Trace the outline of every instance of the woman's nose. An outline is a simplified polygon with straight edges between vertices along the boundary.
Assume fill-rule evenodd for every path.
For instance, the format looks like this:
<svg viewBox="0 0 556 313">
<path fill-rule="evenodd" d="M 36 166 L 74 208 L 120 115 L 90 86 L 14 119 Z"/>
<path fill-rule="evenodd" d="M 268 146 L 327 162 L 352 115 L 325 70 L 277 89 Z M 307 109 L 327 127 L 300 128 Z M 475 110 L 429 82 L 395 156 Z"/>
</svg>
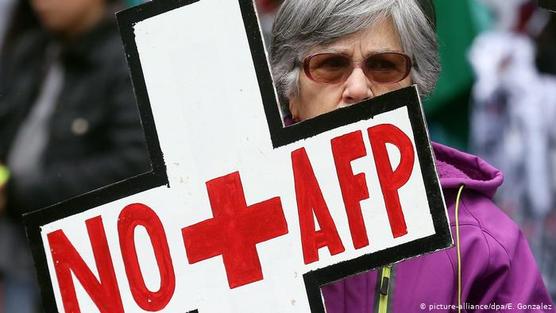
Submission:
<svg viewBox="0 0 556 313">
<path fill-rule="evenodd" d="M 360 68 L 355 68 L 351 74 L 347 79 L 345 83 L 345 87 L 342 96 L 342 101 L 344 105 L 349 105 L 354 104 L 373 97 L 373 92 L 371 88 L 371 83 Z"/>
</svg>

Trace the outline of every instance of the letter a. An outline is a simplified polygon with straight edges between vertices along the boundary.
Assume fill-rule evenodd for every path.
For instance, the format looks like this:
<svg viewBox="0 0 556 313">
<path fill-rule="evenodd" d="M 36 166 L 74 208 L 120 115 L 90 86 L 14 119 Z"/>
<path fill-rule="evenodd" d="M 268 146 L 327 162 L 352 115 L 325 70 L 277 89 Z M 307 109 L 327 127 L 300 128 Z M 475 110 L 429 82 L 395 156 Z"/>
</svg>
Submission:
<svg viewBox="0 0 556 313">
<path fill-rule="evenodd" d="M 294 176 L 296 196 L 298 211 L 301 238 L 304 260 L 305 264 L 309 264 L 319 260 L 318 249 L 327 246 L 331 256 L 343 252 L 345 249 L 338 234 L 336 227 L 323 196 L 304 147 L 292 152 L 292 165 Z M 316 231 L 313 215 L 320 226 L 320 230 Z"/>
</svg>

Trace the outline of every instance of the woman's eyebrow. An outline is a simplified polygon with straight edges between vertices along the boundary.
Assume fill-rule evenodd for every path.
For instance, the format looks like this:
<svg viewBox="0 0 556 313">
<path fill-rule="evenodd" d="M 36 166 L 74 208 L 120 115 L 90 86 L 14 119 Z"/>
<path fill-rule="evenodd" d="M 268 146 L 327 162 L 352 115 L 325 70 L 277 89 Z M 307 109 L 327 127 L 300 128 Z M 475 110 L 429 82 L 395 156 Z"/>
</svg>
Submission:
<svg viewBox="0 0 556 313">
<path fill-rule="evenodd" d="M 324 46 L 314 50 L 312 54 L 321 53 L 335 53 L 348 55 L 352 55 L 353 53 L 353 48 L 351 47 L 338 47 L 328 46 Z M 388 52 L 404 53 L 402 50 L 394 48 L 386 48 L 382 49 L 373 49 L 365 52 L 364 55 L 367 56 L 374 54 Z"/>
<path fill-rule="evenodd" d="M 371 50 L 365 53 L 365 56 L 369 56 L 374 54 L 383 53 L 391 52 L 400 53 L 404 53 L 404 52 L 398 49 L 378 49 L 374 50 Z"/>
<path fill-rule="evenodd" d="M 352 54 L 352 49 L 345 47 L 323 47 L 314 52 L 319 53 L 329 53 L 348 54 Z"/>
</svg>

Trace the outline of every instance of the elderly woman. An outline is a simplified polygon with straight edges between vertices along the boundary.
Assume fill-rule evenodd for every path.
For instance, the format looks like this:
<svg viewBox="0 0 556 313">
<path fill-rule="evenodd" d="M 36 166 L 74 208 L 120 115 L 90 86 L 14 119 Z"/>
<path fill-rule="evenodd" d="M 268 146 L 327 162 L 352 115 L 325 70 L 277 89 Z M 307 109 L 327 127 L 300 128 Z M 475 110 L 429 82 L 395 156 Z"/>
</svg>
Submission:
<svg viewBox="0 0 556 313">
<path fill-rule="evenodd" d="M 505 310 L 536 312 L 552 311 L 551 302 L 527 243 L 519 229 L 505 214 L 492 203 L 491 198 L 502 181 L 502 173 L 478 158 L 438 144 L 433 144 L 438 172 L 445 197 L 453 232 L 455 234 L 455 202 L 460 202 L 459 222 L 460 246 L 419 257 L 376 271 L 360 274 L 323 287 L 323 296 L 328 313 L 417 312 L 424 310 L 448 311 L 451 305 L 463 304 L 463 309 L 478 312 L 492 310 L 487 305 L 512 305 Z M 271 53 L 272 67 L 283 109 L 288 115 L 286 123 L 294 123 L 404 87 L 415 83 L 426 96 L 434 87 L 439 71 L 437 45 L 434 30 L 434 7 L 430 1 L 404 0 L 285 0 L 275 20 Z M 458 278 L 458 268 L 462 268 L 462 275 Z M 458 249 L 462 258 L 458 263 Z"/>
</svg>

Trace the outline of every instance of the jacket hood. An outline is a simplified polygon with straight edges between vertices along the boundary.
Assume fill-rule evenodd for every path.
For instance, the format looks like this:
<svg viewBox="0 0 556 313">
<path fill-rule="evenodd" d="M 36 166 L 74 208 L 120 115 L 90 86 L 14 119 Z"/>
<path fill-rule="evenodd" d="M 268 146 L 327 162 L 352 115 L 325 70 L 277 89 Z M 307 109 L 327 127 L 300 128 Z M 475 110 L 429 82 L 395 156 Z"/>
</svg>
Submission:
<svg viewBox="0 0 556 313">
<path fill-rule="evenodd" d="M 463 185 L 468 189 L 471 189 L 483 194 L 490 198 L 492 198 L 497 189 L 503 183 L 503 176 L 502 172 L 478 157 L 470 154 L 465 153 L 449 147 L 433 142 L 432 145 L 436 160 L 436 165 L 441 185 L 443 189 L 456 189 Z"/>
</svg>

